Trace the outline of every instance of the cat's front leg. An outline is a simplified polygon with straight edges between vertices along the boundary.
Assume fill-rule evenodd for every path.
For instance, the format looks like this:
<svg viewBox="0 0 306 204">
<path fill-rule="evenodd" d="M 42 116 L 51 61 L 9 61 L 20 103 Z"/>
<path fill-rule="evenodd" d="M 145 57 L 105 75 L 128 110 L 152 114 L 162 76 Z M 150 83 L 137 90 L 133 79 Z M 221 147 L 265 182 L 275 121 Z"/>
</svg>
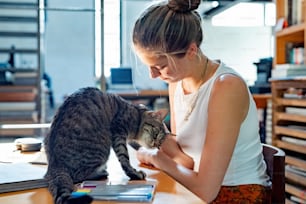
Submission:
<svg viewBox="0 0 306 204">
<path fill-rule="evenodd" d="M 141 180 L 145 179 L 146 175 L 143 171 L 138 171 L 132 167 L 130 163 L 129 156 L 127 148 L 126 141 L 125 141 L 121 139 L 115 139 L 115 141 L 113 141 L 113 149 L 120 163 L 122 168 L 126 174 L 126 175 L 130 177 L 131 180 Z"/>
</svg>

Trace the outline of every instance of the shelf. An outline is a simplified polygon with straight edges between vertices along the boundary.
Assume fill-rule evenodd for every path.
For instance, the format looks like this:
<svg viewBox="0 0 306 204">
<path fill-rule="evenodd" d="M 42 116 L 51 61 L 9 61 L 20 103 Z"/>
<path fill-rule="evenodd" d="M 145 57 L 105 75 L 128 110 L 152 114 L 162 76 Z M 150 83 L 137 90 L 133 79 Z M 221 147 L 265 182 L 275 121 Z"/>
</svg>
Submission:
<svg viewBox="0 0 306 204">
<path fill-rule="evenodd" d="M 33 17 L 21 16 L 0 16 L 0 21 L 5 22 L 17 22 L 30 23 L 37 22 L 38 18 L 37 20 L 37 17 Z"/>
<path fill-rule="evenodd" d="M 280 135 L 287 135 L 292 136 L 297 138 L 306 139 L 306 132 L 305 130 L 301 130 L 297 129 L 284 126 L 280 126 L 277 125 L 273 128 L 275 128 L 275 134 Z M 305 148 L 306 150 L 306 145 Z"/>
<path fill-rule="evenodd" d="M 8 59 L 4 63 L 8 64 L 7 68 L 0 69 L 1 74 L 8 72 L 12 77 L 3 81 L 3 85 L 0 85 L 0 124 L 21 124 L 44 123 L 46 115 L 45 112 L 44 94 L 42 86 L 41 88 L 42 73 L 44 69 L 43 56 L 44 52 L 43 47 L 44 37 L 43 32 L 40 28 L 45 27 L 44 10 L 39 8 L 43 8 L 45 4 L 45 0 L 0 0 L 0 38 L 4 38 L 0 46 L 0 54 L 2 59 Z M 35 133 L 34 129 L 20 130 L 7 130 L 0 127 L 0 136 L 31 136 Z M 32 68 L 25 68 L 30 66 Z"/>
<path fill-rule="evenodd" d="M 294 99 L 280 98 L 276 98 L 275 102 L 279 105 L 282 106 L 294 106 L 305 107 L 306 105 L 306 100 L 304 99 Z"/>
<path fill-rule="evenodd" d="M 302 115 L 295 114 L 291 114 L 282 112 L 276 112 L 274 116 L 277 121 L 289 121 L 298 122 L 302 122 L 306 123 L 306 116 Z"/>
<path fill-rule="evenodd" d="M 15 37 L 36 37 L 34 38 L 38 37 L 38 33 L 36 32 L 17 32 L 9 31 L 11 32 L 7 31 L 0 31 L 0 36 L 3 37 L 10 37 L 8 38 Z"/>
<path fill-rule="evenodd" d="M 304 154 L 306 154 L 306 147 L 301 145 L 299 145 L 292 143 L 286 142 L 279 140 L 275 140 L 274 142 L 276 145 L 277 146 L 281 148 L 293 151 Z"/>
<path fill-rule="evenodd" d="M 286 190 L 286 199 L 284 202 L 287 204 L 294 204 L 298 202 L 295 200 L 306 200 L 306 195 L 305 191 L 306 187 L 306 177 L 296 169 L 300 168 L 306 171 L 306 114 L 306 98 L 285 98 L 284 95 L 289 88 L 301 89 L 306 90 L 306 77 L 299 76 L 297 77 L 289 77 L 281 79 L 270 79 L 272 98 L 272 144 L 284 150 L 286 154 L 285 162 L 287 166 L 285 175 L 286 179 L 285 192 Z M 276 17 L 277 21 L 282 19 L 291 24 L 298 22 L 302 22 L 298 24 L 287 27 L 275 33 L 275 45 L 274 66 L 280 64 L 286 64 L 292 62 L 291 56 L 295 48 L 299 49 L 306 46 L 305 38 L 306 36 L 306 22 L 301 20 L 302 19 L 306 20 L 306 3 L 301 1 L 296 1 L 296 4 L 288 5 L 289 1 L 285 0 L 275 0 L 276 8 Z M 298 10 L 299 8 L 303 16 L 297 16 Z M 306 59 L 303 59 L 305 65 L 306 63 Z"/>
<path fill-rule="evenodd" d="M 30 53 L 35 54 L 36 54 L 40 51 L 37 49 L 28 49 L 24 48 L 26 49 L 16 49 L 15 48 L 14 53 L 22 53 L 27 54 L 25 53 L 32 54 Z M 9 49 L 0 48 L 0 53 L 10 53 L 11 51 L 11 49 L 7 48 Z"/>
<path fill-rule="evenodd" d="M 287 179 L 297 184 L 301 185 L 305 185 L 306 181 L 306 177 L 301 176 L 294 173 L 293 173 L 286 171 L 285 174 L 286 179 Z"/>
<path fill-rule="evenodd" d="M 37 3 L 25 2 L 19 1 L 21 2 L 9 2 L 9 0 L 5 1 L 0 2 L 0 8 L 18 9 L 35 9 L 39 6 L 38 5 Z"/>
<path fill-rule="evenodd" d="M 305 189 L 303 189 L 296 187 L 295 186 L 290 184 L 286 184 L 285 187 L 286 192 L 290 193 L 291 194 L 299 197 L 303 199 L 306 199 L 306 196 Z"/>
<path fill-rule="evenodd" d="M 298 41 L 303 42 L 304 40 L 304 33 L 306 25 L 305 23 L 301 23 L 303 24 L 295 25 L 294 25 L 277 32 L 276 35 L 277 38 L 286 38 L 288 40 L 292 39 L 292 40 L 296 41 L 298 39 L 299 39 Z"/>
<path fill-rule="evenodd" d="M 290 164 L 301 168 L 306 170 L 306 161 L 299 158 L 287 155 L 286 154 L 285 162 L 288 164 Z"/>
</svg>

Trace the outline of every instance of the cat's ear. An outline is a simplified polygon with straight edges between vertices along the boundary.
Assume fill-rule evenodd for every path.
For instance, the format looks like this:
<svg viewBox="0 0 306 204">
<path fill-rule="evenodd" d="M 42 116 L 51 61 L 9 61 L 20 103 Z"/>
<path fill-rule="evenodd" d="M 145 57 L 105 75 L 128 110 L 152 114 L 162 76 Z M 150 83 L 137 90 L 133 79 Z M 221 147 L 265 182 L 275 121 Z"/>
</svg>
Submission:
<svg viewBox="0 0 306 204">
<path fill-rule="evenodd" d="M 162 121 L 164 120 L 168 113 L 168 109 L 160 109 L 156 111 L 150 111 L 149 114 L 153 115 L 151 116 L 157 118 Z"/>
</svg>

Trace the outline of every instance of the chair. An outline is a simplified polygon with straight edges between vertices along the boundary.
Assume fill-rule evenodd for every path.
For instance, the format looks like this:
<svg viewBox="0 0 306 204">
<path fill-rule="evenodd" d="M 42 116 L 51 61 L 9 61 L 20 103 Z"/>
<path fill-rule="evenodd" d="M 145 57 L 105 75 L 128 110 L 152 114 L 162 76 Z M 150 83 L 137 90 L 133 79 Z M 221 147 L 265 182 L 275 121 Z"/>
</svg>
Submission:
<svg viewBox="0 0 306 204">
<path fill-rule="evenodd" d="M 285 202 L 285 152 L 282 150 L 278 148 L 271 145 L 266 144 L 262 144 L 263 148 L 263 153 L 264 159 L 267 165 L 268 176 L 269 175 L 270 176 L 272 184 L 271 199 L 270 203 L 275 204 L 284 204 Z"/>
</svg>

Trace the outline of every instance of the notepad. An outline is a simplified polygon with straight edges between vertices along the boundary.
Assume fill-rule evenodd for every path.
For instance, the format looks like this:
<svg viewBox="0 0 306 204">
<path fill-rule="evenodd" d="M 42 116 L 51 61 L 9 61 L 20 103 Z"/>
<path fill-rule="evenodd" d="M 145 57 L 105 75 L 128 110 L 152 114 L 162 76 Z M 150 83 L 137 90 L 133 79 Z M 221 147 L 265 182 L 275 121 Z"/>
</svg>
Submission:
<svg viewBox="0 0 306 204">
<path fill-rule="evenodd" d="M 10 163 L 8 164 L 4 163 L 0 163 L 0 193 L 15 191 L 30 189 L 45 187 L 47 186 L 47 182 L 44 178 L 44 176 L 46 172 L 46 168 L 43 166 L 37 166 L 26 163 Z"/>
<path fill-rule="evenodd" d="M 82 195 L 87 194 L 91 196 L 96 200 L 113 201 L 136 202 L 151 202 L 153 199 L 154 194 L 155 190 L 155 184 L 138 184 L 140 183 L 134 184 L 116 184 L 112 185 L 106 184 L 101 184 L 93 183 L 91 184 L 87 182 L 86 185 L 80 185 L 83 186 L 76 191 L 72 193 L 72 196 L 77 197 Z"/>
</svg>

